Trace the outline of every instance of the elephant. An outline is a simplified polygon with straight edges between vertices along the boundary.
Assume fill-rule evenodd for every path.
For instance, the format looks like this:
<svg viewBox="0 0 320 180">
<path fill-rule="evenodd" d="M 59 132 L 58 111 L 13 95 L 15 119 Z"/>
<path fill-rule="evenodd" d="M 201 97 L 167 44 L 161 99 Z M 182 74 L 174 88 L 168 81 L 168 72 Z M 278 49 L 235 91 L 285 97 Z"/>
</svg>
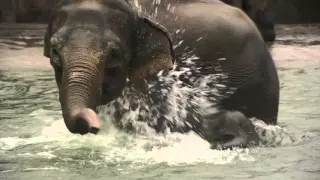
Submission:
<svg viewBox="0 0 320 180">
<path fill-rule="evenodd" d="M 275 40 L 276 39 L 276 35 L 274 23 L 268 16 L 267 0 L 258 0 L 260 1 L 254 0 L 247 0 L 243 2 L 243 6 L 242 8 L 255 23 L 257 26 L 262 36 L 266 42 L 271 42 Z"/>
<path fill-rule="evenodd" d="M 180 65 L 179 60 L 187 49 L 191 49 L 199 58 L 196 62 L 200 64 L 210 64 L 214 66 L 219 59 L 224 58 L 221 62 L 222 69 L 228 76 L 227 86 L 238 88 L 232 95 L 227 95 L 221 102 L 221 111 L 203 118 L 203 123 L 194 130 L 215 148 L 247 147 L 258 143 L 259 138 L 249 117 L 256 117 L 270 124 L 276 124 L 277 120 L 279 91 L 277 73 L 272 59 L 257 28 L 247 15 L 238 9 L 217 1 L 213 3 L 208 1 L 171 3 L 175 10 L 166 11 L 168 3 L 166 1 L 161 4 L 156 18 L 151 17 L 153 10 L 152 1 L 141 1 L 140 8 L 145 6 L 148 11 L 144 12 L 135 6 L 133 1 L 121 0 L 62 0 L 52 11 L 44 39 L 44 56 L 48 57 L 54 70 L 64 122 L 69 132 L 77 134 L 98 133 L 100 129 L 100 121 L 96 111 L 98 106 L 109 103 L 119 97 L 125 86 L 133 86 L 139 91 L 144 91 L 146 81 L 157 75 L 160 71 L 167 72 L 171 71 L 174 64 Z M 205 73 L 216 73 L 214 68 L 208 68 Z M 177 34 L 179 29 L 184 31 L 181 36 Z M 175 46 L 178 42 L 184 40 L 179 46 Z"/>
<path fill-rule="evenodd" d="M 173 44 L 180 44 L 175 49 L 176 58 L 179 59 L 184 56 L 186 50 L 191 50 L 199 59 L 197 63 L 202 63 L 206 65 L 215 63 L 222 58 L 224 60 L 219 62 L 223 72 L 228 74 L 228 82 L 227 86 L 237 88 L 236 92 L 232 95 L 224 99 L 221 104 L 226 110 L 238 110 L 244 113 L 248 117 L 255 117 L 260 119 L 269 124 L 277 124 L 279 100 L 279 80 L 275 64 L 262 36 L 254 22 L 241 10 L 218 0 L 199 0 L 195 1 L 183 0 L 162 0 L 160 4 L 154 3 L 150 0 L 139 0 L 139 8 L 147 13 L 152 15 L 154 20 L 166 27 L 174 40 Z M 211 67 L 210 73 L 216 73 Z M 184 30 L 181 34 L 179 30 Z M 171 8 L 168 10 L 169 3 Z M 131 4 L 135 3 L 131 0 Z M 156 15 L 153 14 L 157 11 Z"/>
<path fill-rule="evenodd" d="M 272 20 L 268 17 L 268 5 L 267 0 L 221 0 L 226 3 L 237 7 L 241 9 L 254 21 L 263 37 L 266 42 L 271 42 L 275 40 L 276 36 L 274 24 Z"/>
</svg>

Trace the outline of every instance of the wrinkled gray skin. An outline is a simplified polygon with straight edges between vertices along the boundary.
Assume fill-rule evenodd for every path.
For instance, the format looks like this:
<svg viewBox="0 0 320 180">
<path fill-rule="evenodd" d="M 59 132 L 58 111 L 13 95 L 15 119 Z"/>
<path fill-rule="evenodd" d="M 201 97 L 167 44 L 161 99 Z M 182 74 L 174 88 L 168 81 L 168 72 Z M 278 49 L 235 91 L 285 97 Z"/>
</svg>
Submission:
<svg viewBox="0 0 320 180">
<path fill-rule="evenodd" d="M 50 61 L 55 71 L 55 76 L 59 91 L 59 97 L 65 123 L 70 132 L 84 134 L 89 133 L 98 133 L 100 126 L 99 119 L 94 111 L 98 105 L 105 104 L 119 96 L 126 83 L 126 78 L 129 77 L 133 84 L 141 84 L 144 79 L 157 73 L 161 70 L 169 70 L 173 65 L 173 51 L 170 36 L 164 28 L 147 19 L 138 15 L 125 1 L 96 1 L 84 0 L 82 1 L 62 1 L 53 11 L 45 37 L 44 55 L 50 57 Z"/>
<path fill-rule="evenodd" d="M 184 57 L 186 52 L 191 51 L 200 58 L 197 61 L 198 65 L 203 64 L 204 67 L 215 67 L 218 62 L 223 72 L 228 75 L 228 79 L 227 86 L 237 89 L 232 95 L 226 96 L 220 103 L 222 109 L 239 111 L 249 118 L 254 117 L 262 120 L 268 124 L 277 124 L 278 109 L 279 103 L 279 83 L 278 76 L 274 62 L 255 23 L 240 9 L 230 6 L 218 0 L 200 0 L 196 1 L 184 0 L 162 0 L 160 5 L 152 3 L 152 0 L 139 0 L 141 9 L 151 15 L 157 21 L 166 27 L 172 36 L 175 44 L 181 44 L 174 49 L 177 59 Z M 217 73 L 214 68 L 203 68 L 201 73 Z M 234 119 L 244 119 L 239 116 L 232 117 Z M 207 126 L 212 127 L 216 126 L 209 123 Z M 157 9 L 157 14 L 155 15 L 155 9 Z"/>
<path fill-rule="evenodd" d="M 274 24 L 268 16 L 267 0 L 242 0 L 241 4 L 236 4 L 240 8 L 254 21 L 263 37 L 265 41 L 270 42 L 274 41 L 276 37 L 275 28 L 274 29 Z M 235 5 L 233 0 L 221 0 L 224 2 L 231 5 Z"/>
<path fill-rule="evenodd" d="M 273 62 L 261 36 L 251 20 L 241 11 L 221 3 L 191 3 L 177 5 L 174 12 L 170 13 L 159 8 L 157 20 L 167 28 L 164 28 L 144 16 L 123 0 L 83 0 L 74 2 L 70 1 L 63 1 L 53 12 L 45 38 L 44 54 L 49 58 L 54 69 L 59 92 L 59 97 L 65 123 L 70 132 L 83 134 L 90 133 L 98 133 L 100 126 L 100 122 L 95 112 L 97 105 L 105 104 L 119 96 L 126 83 L 126 77 L 137 87 L 143 87 L 144 80 L 156 74 L 161 70 L 169 71 L 172 67 L 174 56 L 171 38 L 166 29 L 173 35 L 173 42 L 176 43 L 183 39 L 183 43 L 175 49 L 177 59 L 182 56 L 183 51 L 192 49 L 199 58 L 198 63 L 208 63 L 214 65 L 218 58 L 227 58 L 221 62 L 223 71 L 228 75 L 228 86 L 239 88 L 234 94 L 225 98 L 221 103 L 221 112 L 203 118 L 203 122 L 197 131 L 202 137 L 210 142 L 213 148 L 221 147 L 226 148 L 237 146 L 244 147 L 258 142 L 258 137 L 248 117 L 257 117 L 269 124 L 276 124 L 278 108 L 278 95 L 279 91 L 277 75 Z M 146 2 L 142 5 L 152 12 L 151 1 Z M 180 36 L 175 34 L 176 29 L 184 29 L 184 33 Z M 216 73 L 213 68 L 206 73 Z"/>
<path fill-rule="evenodd" d="M 277 120 L 279 99 L 279 82 L 277 73 L 274 62 L 269 52 L 259 31 L 254 23 L 244 12 L 237 8 L 228 5 L 218 0 L 200 0 L 192 2 L 189 0 L 181 0 L 177 4 L 178 0 L 162 0 L 160 5 L 154 5 L 151 0 L 139 0 L 142 9 L 151 14 L 157 9 L 157 15 L 154 19 L 164 25 L 172 35 L 175 44 L 182 43 L 174 50 L 177 58 L 184 56 L 185 52 L 192 51 L 201 59 L 197 60 L 198 64 L 205 63 L 205 66 L 215 65 L 218 61 L 222 68 L 222 71 L 228 75 L 228 86 L 237 88 L 236 93 L 222 101 L 222 105 L 225 109 L 232 110 L 237 110 L 242 112 L 248 117 L 256 117 L 263 120 L 268 124 L 276 124 Z M 203 73 L 215 73 L 214 68 L 212 68 Z M 166 9 L 170 3 L 170 11 Z M 177 33 L 178 29 L 183 30 Z"/>
</svg>

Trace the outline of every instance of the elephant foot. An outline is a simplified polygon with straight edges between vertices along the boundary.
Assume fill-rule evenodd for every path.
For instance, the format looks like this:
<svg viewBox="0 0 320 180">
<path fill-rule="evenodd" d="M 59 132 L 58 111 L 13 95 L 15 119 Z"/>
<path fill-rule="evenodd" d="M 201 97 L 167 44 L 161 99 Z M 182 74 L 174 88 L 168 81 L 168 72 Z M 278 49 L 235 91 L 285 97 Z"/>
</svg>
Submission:
<svg viewBox="0 0 320 180">
<path fill-rule="evenodd" d="M 83 108 L 85 109 L 82 109 L 78 112 L 73 115 L 70 121 L 71 121 L 73 125 L 70 127 L 67 126 L 70 132 L 74 133 L 75 134 L 79 134 L 83 135 L 89 133 L 96 134 L 99 132 L 100 128 L 100 122 L 99 118 L 95 112 L 91 109 L 87 108 Z"/>
<path fill-rule="evenodd" d="M 214 115 L 207 116 L 204 123 L 205 134 L 205 138 L 210 142 L 213 149 L 231 149 L 235 147 L 239 147 L 243 148 L 257 145 L 259 141 L 259 137 L 252 122 L 245 116 L 241 112 L 237 111 L 224 111 Z"/>
</svg>

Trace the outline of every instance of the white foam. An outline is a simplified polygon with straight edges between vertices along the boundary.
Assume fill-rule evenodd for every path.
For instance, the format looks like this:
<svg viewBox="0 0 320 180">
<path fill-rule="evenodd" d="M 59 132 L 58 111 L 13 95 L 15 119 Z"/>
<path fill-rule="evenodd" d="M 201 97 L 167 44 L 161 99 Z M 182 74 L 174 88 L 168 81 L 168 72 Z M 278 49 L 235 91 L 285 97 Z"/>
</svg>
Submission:
<svg viewBox="0 0 320 180">
<path fill-rule="evenodd" d="M 155 133 L 153 129 L 148 127 L 145 123 L 140 123 L 142 129 L 146 129 L 142 134 L 131 134 L 125 133 L 118 129 L 112 126 L 103 129 L 99 135 L 87 135 L 85 136 L 70 134 L 66 129 L 62 119 L 58 120 L 54 120 L 44 128 L 39 136 L 28 138 L 12 137 L 0 138 L 0 151 L 8 151 L 29 145 L 30 146 L 40 144 L 44 144 L 36 149 L 33 153 L 25 153 L 16 155 L 31 158 L 53 159 L 58 158 L 67 161 L 72 160 L 73 158 L 85 160 L 86 162 L 96 166 L 112 164 L 119 164 L 124 163 L 131 168 L 140 168 L 152 164 L 165 163 L 169 165 L 188 165 L 201 163 L 220 164 L 236 163 L 238 161 L 255 161 L 252 151 L 256 151 L 260 148 L 246 149 L 239 149 L 219 151 L 210 149 L 209 143 L 201 138 L 196 134 L 192 132 L 184 134 L 167 132 L 160 134 Z M 265 135 L 260 135 L 262 139 L 265 138 L 267 146 L 289 145 L 296 142 L 293 140 L 289 141 L 283 141 L 286 139 L 292 139 L 292 136 L 283 128 L 276 126 L 267 126 L 258 120 L 253 120 L 259 132 L 266 131 Z M 81 152 L 89 148 L 89 152 Z M 37 115 L 41 116 L 41 113 Z M 105 125 L 109 122 L 105 122 Z M 65 154 L 64 152 L 70 152 Z"/>
<path fill-rule="evenodd" d="M 26 153 L 19 154 L 19 156 L 27 156 L 37 158 L 51 159 L 58 158 L 66 160 L 71 160 L 72 158 L 83 159 L 94 165 L 107 165 L 110 163 L 120 163 L 127 162 L 127 166 L 132 166 L 136 168 L 149 164 L 164 163 L 171 165 L 180 165 L 202 163 L 221 164 L 232 163 L 238 161 L 254 161 L 255 159 L 251 153 L 251 149 L 239 149 L 220 151 L 211 149 L 209 143 L 201 138 L 196 134 L 192 132 L 184 134 L 176 133 L 172 133 L 167 128 L 163 134 L 157 134 L 153 128 L 149 127 L 146 121 L 148 121 L 155 125 L 160 114 L 164 115 L 165 119 L 179 126 L 193 126 L 185 121 L 188 111 L 187 107 L 192 106 L 195 114 L 194 117 L 197 120 L 198 115 L 203 115 L 217 111 L 215 107 L 216 102 L 214 98 L 219 96 L 218 88 L 226 88 L 223 84 L 219 84 L 219 78 L 215 75 L 201 75 L 197 74 L 201 68 L 195 67 L 195 63 L 190 63 L 199 59 L 191 54 L 183 63 L 184 68 L 179 68 L 175 65 L 174 70 L 165 76 L 162 71 L 158 75 L 158 80 L 153 82 L 149 83 L 149 90 L 148 94 L 138 94 L 127 87 L 119 98 L 105 106 L 100 107 L 99 115 L 102 120 L 102 129 L 100 135 L 75 135 L 68 132 L 61 117 L 61 112 L 41 109 L 32 112 L 29 116 L 43 122 L 44 126 L 40 135 L 29 138 L 14 137 L 0 138 L 0 150 L 10 150 L 28 145 L 39 144 L 44 144 L 41 148 L 36 149 L 34 153 L 30 154 Z M 277 145 L 285 142 L 288 144 L 295 142 L 284 140 L 292 137 L 281 128 L 276 126 L 267 126 L 260 121 L 253 120 L 259 132 L 266 131 L 266 133 L 260 133 L 261 138 L 266 144 Z M 112 122 L 120 122 L 124 126 L 131 123 L 136 133 L 126 133 L 116 128 Z M 187 77 L 196 76 L 192 78 L 193 84 L 188 84 L 181 79 L 182 76 Z M 151 99 L 149 95 L 154 95 L 165 105 L 160 105 Z M 122 115 L 120 120 L 115 118 L 115 114 L 122 111 Z M 160 111 L 165 107 L 167 111 Z M 139 120 L 139 116 L 142 116 L 143 120 Z M 120 109 L 114 107 L 118 104 Z M 134 103 L 137 107 L 132 109 Z M 93 156 L 99 156 L 98 160 Z M 70 153 L 64 154 L 65 150 Z M 222 73 L 217 75 L 221 77 Z M 58 116 L 60 120 L 56 120 Z"/>
<path fill-rule="evenodd" d="M 309 138 L 309 134 L 302 134 L 304 135 L 298 134 L 293 134 L 295 133 L 289 131 L 285 128 L 278 125 L 268 125 L 261 120 L 254 118 L 251 119 L 251 120 L 255 127 L 260 139 L 260 146 L 269 147 L 285 146 L 294 145 L 301 143 Z"/>
</svg>

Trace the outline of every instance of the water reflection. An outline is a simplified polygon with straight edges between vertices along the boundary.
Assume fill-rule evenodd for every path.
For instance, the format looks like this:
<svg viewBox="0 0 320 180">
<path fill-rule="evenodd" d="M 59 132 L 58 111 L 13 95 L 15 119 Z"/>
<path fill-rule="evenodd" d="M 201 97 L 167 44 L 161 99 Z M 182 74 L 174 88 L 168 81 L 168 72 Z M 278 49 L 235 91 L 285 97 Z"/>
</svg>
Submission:
<svg viewBox="0 0 320 180">
<path fill-rule="evenodd" d="M 26 136 L 31 135 L 34 130 L 38 127 L 40 123 L 34 120 L 30 120 L 30 118 L 34 118 L 29 114 L 32 112 L 39 109 L 58 111 L 60 108 L 57 102 L 58 97 L 57 94 L 57 89 L 51 71 L 11 71 L 0 71 L 0 124 L 1 122 L 0 131 L 0 137 L 4 137 L 8 136 L 8 132 L 12 136 Z"/>
</svg>

